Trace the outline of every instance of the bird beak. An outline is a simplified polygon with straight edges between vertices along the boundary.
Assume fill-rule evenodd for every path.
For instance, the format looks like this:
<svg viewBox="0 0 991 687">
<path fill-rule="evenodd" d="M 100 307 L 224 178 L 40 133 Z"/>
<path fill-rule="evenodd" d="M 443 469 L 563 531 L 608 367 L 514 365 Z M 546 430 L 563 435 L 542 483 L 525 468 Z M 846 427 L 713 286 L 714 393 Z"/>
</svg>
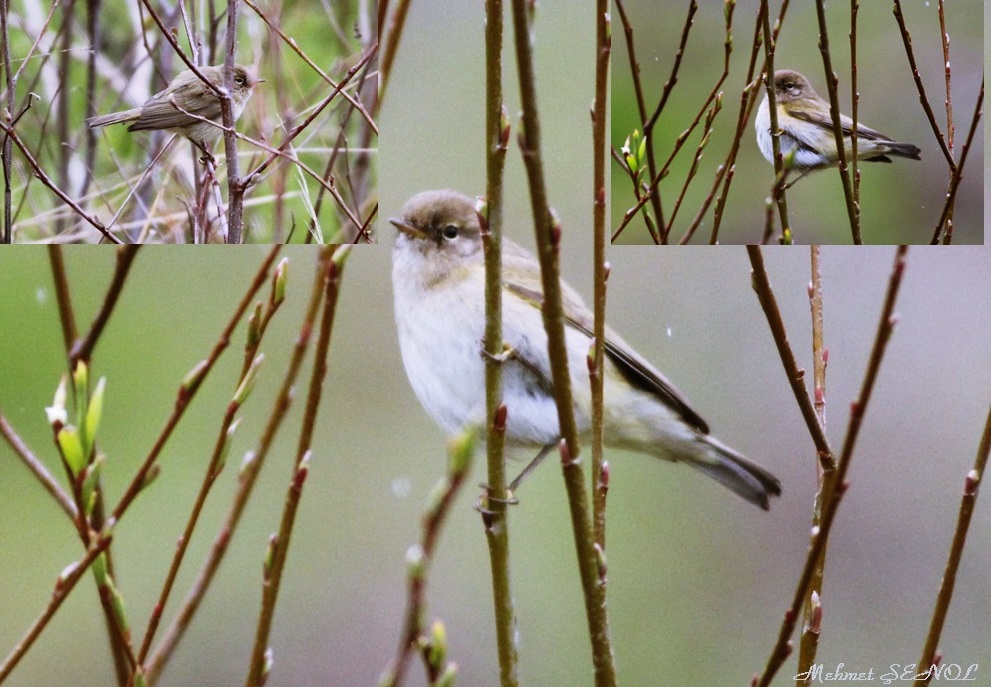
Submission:
<svg viewBox="0 0 991 687">
<path fill-rule="evenodd" d="M 410 236 L 415 239 L 426 239 L 428 235 L 415 227 L 403 218 L 396 218 L 394 217 L 387 220 L 400 231 Z"/>
</svg>

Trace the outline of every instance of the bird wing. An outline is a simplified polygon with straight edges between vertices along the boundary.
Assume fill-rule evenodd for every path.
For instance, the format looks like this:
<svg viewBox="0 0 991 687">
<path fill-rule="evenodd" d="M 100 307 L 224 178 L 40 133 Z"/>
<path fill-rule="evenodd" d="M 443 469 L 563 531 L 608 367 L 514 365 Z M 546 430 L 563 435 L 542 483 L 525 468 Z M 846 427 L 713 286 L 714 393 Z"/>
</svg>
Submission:
<svg viewBox="0 0 991 687">
<path fill-rule="evenodd" d="M 680 416 L 686 422 L 704 434 L 710 433 L 707 424 L 693 408 L 679 390 L 614 332 L 607 327 L 605 345 L 606 356 L 631 385 L 657 397 Z M 566 324 L 591 338 L 594 336 L 592 317 L 576 292 L 565 284 L 562 284 L 562 298 Z M 542 308 L 543 296 L 539 283 L 534 284 L 531 279 L 525 277 L 523 281 L 505 281 L 504 285 L 508 290 L 538 309 Z"/>
<path fill-rule="evenodd" d="M 832 120 L 827 111 L 793 108 L 788 111 L 790 115 L 828 130 L 832 132 Z M 857 122 L 857 136 L 870 140 L 877 140 L 892 141 L 890 137 Z M 853 122 L 851 118 L 841 113 L 840 118 L 841 130 L 845 136 L 852 136 Z"/>
</svg>

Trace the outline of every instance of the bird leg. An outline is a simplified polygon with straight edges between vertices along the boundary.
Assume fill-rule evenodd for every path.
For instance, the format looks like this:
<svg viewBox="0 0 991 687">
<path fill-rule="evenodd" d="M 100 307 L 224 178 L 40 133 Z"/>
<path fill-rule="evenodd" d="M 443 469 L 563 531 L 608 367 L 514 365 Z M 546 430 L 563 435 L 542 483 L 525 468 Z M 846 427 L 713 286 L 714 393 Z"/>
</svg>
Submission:
<svg viewBox="0 0 991 687">
<path fill-rule="evenodd" d="M 506 489 L 507 498 L 496 497 L 492 495 L 492 487 L 486 483 L 480 483 L 479 487 L 486 491 L 479 497 L 474 507 L 478 511 L 489 516 L 493 512 L 481 505 L 485 501 L 493 501 L 510 505 L 515 505 L 520 501 L 515 497 L 515 492 L 523 481 L 546 457 L 554 447 L 558 445 L 559 439 L 541 448 L 537 454 L 525 467 L 516 478 L 512 480 Z"/>
</svg>

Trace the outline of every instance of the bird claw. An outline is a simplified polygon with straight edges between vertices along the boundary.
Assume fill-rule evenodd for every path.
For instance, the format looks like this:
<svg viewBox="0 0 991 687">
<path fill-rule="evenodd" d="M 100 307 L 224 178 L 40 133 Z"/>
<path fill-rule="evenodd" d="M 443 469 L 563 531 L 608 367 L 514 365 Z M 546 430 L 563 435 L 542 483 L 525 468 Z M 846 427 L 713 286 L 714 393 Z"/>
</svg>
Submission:
<svg viewBox="0 0 991 687">
<path fill-rule="evenodd" d="M 506 505 L 515 505 L 520 503 L 510 490 L 505 490 L 506 498 L 493 496 L 491 487 L 485 483 L 480 483 L 479 487 L 483 489 L 483 493 L 479 495 L 474 506 L 474 509 L 484 515 L 490 516 L 496 513 L 484 505 L 490 502 L 494 502 Z"/>
<path fill-rule="evenodd" d="M 517 353 L 515 349 L 508 344 L 503 344 L 503 353 L 494 354 L 487 351 L 484 345 L 484 341 L 480 341 L 480 354 L 482 358 L 488 362 L 500 364 L 517 359 Z"/>
</svg>

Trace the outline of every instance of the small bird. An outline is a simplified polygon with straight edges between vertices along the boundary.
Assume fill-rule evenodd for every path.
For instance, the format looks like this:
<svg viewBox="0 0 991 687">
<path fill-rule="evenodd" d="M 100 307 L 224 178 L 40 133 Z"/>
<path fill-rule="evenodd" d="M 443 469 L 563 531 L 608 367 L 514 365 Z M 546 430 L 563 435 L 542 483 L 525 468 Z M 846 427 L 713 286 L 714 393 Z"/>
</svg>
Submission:
<svg viewBox="0 0 991 687">
<path fill-rule="evenodd" d="M 792 184 L 809 172 L 838 164 L 838 154 L 828 102 L 817 94 L 803 75 L 791 70 L 775 71 L 774 82 L 778 125 L 781 130 L 780 149 L 783 157 L 794 150 L 792 169 L 803 173 Z M 891 156 L 899 156 L 917 160 L 921 159 L 921 150 L 913 144 L 897 142 L 888 136 L 857 122 L 857 140 L 858 160 L 891 163 Z M 768 100 L 766 94 L 755 119 L 757 142 L 764 157 L 774 164 Z M 841 114 L 840 118 L 847 161 L 852 157 L 851 139 L 853 124 L 851 118 Z"/>
<path fill-rule="evenodd" d="M 88 118 L 86 122 L 90 129 L 118 123 L 129 123 L 128 131 L 151 130 L 164 130 L 179 134 L 201 144 L 213 143 L 222 135 L 223 129 L 210 123 L 222 124 L 220 98 L 192 70 L 185 70 L 177 75 L 167 87 L 144 102 L 141 106 L 127 110 Z M 264 81 L 257 78 L 251 70 L 242 65 L 235 65 L 233 72 L 233 116 L 235 121 L 239 118 L 256 85 Z M 202 74 L 218 87 L 223 87 L 223 65 L 200 67 Z M 198 116 L 209 121 L 203 121 Z"/>
<path fill-rule="evenodd" d="M 409 200 L 402 209 L 402 217 L 388 219 L 399 231 L 393 251 L 394 304 L 401 354 L 410 384 L 423 407 L 446 432 L 454 432 L 469 424 L 483 424 L 485 417 L 485 365 L 481 341 L 485 327 L 483 248 L 480 223 L 473 199 L 451 189 L 422 192 Z M 674 386 L 615 333 L 606 328 L 604 370 L 604 442 L 610 446 L 649 454 L 669 461 L 685 463 L 710 476 L 746 500 L 768 510 L 770 496 L 780 494 L 780 483 L 772 474 L 710 436 L 707 424 Z M 503 240 L 503 338 L 508 347 L 503 369 L 503 396 L 507 411 L 506 442 L 514 446 L 546 449 L 559 443 L 560 433 L 541 307 L 543 297 L 539 264 L 533 255 L 508 240 Z M 562 281 L 567 347 L 576 419 L 583 441 L 591 434 L 591 395 L 586 358 L 593 340 L 593 316 L 578 294 Z"/>
</svg>

